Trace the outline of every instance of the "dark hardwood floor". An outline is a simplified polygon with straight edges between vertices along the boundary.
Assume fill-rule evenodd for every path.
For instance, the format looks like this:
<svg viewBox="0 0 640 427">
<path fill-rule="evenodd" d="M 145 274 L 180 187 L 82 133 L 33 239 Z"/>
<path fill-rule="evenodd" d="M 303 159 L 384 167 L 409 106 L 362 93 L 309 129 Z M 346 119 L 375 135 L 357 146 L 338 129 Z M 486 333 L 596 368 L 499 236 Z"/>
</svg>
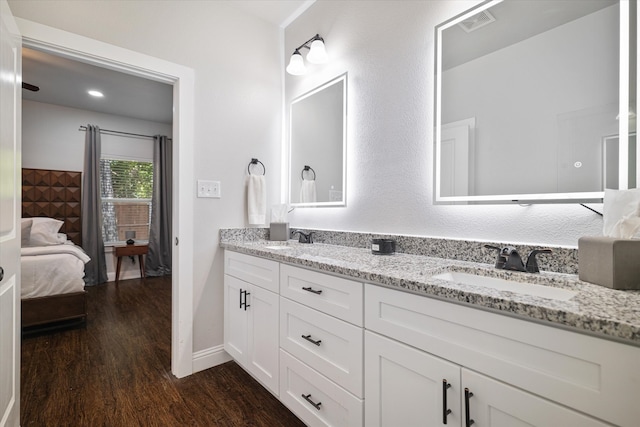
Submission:
<svg viewBox="0 0 640 427">
<path fill-rule="evenodd" d="M 89 426 L 93 427 L 150 426 L 304 426 L 302 422 L 233 361 L 182 379 L 175 378 L 170 372 L 171 318 L 171 278 L 147 278 L 144 283 L 140 280 L 121 281 L 117 289 L 113 283 L 88 288 L 88 320 L 87 327 L 24 338 L 22 344 L 21 394 L 21 426 Z"/>
</svg>

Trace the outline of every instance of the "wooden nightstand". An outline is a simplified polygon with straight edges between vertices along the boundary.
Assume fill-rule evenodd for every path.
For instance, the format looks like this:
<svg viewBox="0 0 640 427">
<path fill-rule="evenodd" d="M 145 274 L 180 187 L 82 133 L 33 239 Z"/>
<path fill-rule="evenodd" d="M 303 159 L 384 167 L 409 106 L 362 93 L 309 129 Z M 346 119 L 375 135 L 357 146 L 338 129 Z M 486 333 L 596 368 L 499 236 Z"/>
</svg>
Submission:
<svg viewBox="0 0 640 427">
<path fill-rule="evenodd" d="M 117 257 L 116 278 L 116 286 L 119 282 L 119 277 L 121 268 L 122 256 L 131 256 L 138 255 L 139 264 L 141 277 L 143 279 L 145 278 L 144 265 L 144 260 L 143 255 L 148 254 L 148 244 L 132 244 L 134 245 L 118 246 L 114 246 L 115 252 L 115 256 Z"/>
</svg>

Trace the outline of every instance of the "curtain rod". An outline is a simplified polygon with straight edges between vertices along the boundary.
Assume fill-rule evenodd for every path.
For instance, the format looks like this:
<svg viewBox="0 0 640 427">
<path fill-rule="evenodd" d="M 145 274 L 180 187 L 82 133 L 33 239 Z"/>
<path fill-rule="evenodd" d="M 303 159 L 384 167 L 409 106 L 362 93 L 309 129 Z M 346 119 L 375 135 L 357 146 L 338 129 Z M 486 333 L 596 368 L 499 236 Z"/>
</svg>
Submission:
<svg viewBox="0 0 640 427">
<path fill-rule="evenodd" d="M 109 133 L 119 134 L 147 138 L 153 139 L 155 137 L 151 135 L 146 135 L 127 132 L 119 131 L 104 129 L 100 129 L 100 133 L 104 132 Z M 81 125 L 79 129 L 77 130 L 82 131 L 86 131 L 88 127 Z M 167 138 L 168 140 L 172 140 L 172 138 Z"/>
</svg>

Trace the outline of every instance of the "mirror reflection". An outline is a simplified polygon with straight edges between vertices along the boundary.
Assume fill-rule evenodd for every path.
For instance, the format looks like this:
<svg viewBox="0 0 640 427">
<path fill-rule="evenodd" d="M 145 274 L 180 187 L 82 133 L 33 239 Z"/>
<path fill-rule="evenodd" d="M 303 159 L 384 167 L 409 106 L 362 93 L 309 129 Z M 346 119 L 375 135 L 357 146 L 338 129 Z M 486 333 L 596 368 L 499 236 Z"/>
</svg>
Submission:
<svg viewBox="0 0 640 427">
<path fill-rule="evenodd" d="M 612 158 L 613 140 L 628 143 L 628 123 L 621 124 L 629 115 L 628 105 L 621 108 L 620 93 L 629 94 L 628 82 L 620 79 L 620 1 L 606 0 L 506 0 L 488 2 L 437 27 L 435 183 L 436 202 L 480 201 L 600 199 L 606 183 L 618 186 L 614 172 L 624 176 L 617 162 L 630 149 L 616 150 L 617 158 Z M 632 115 L 631 129 L 635 131 L 635 115 Z"/>
<path fill-rule="evenodd" d="M 345 204 L 346 126 L 346 73 L 297 98 L 292 103 L 290 109 L 290 145 L 289 168 L 289 204 L 301 207 L 308 206 L 340 206 Z"/>
</svg>

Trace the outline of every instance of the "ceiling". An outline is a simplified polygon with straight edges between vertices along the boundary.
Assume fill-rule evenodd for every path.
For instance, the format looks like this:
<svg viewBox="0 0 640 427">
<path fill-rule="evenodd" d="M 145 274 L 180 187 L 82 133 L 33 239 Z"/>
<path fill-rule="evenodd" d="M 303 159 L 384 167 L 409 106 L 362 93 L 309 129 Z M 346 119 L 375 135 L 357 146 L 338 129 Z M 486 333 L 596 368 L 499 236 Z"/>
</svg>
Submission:
<svg viewBox="0 0 640 427">
<path fill-rule="evenodd" d="M 163 123 L 172 123 L 172 95 L 173 87 L 170 85 L 95 66 L 28 48 L 23 48 L 22 65 L 23 81 L 39 87 L 38 93 L 27 90 L 22 91 L 23 99 L 110 114 Z M 280 27 L 286 27 L 289 22 L 309 7 L 316 0 L 229 0 L 227 4 Z M 105 97 L 97 98 L 88 95 L 87 90 L 100 90 Z"/>
<path fill-rule="evenodd" d="M 22 89 L 23 99 L 108 114 L 164 123 L 172 123 L 172 95 L 173 87 L 170 85 L 106 69 L 23 47 L 22 60 L 22 72 L 23 82 L 37 86 L 41 89 L 36 92 Z M 87 90 L 97 90 L 103 93 L 104 97 L 98 98 L 88 95 Z"/>
</svg>

